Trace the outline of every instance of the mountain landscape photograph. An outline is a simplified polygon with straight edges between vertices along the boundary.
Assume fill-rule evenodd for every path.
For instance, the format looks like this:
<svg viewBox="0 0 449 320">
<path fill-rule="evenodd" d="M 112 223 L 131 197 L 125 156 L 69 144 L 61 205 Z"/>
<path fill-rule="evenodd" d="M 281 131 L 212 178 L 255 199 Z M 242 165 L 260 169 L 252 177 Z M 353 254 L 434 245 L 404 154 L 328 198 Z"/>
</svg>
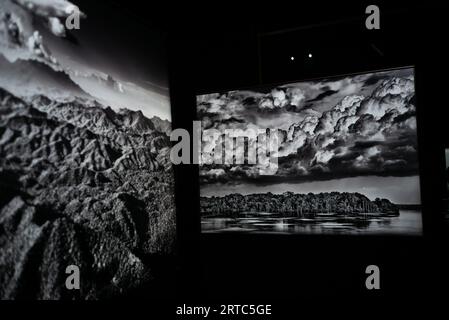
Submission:
<svg viewBox="0 0 449 320">
<path fill-rule="evenodd" d="M 203 131 L 208 129 L 227 130 L 275 130 L 280 145 L 276 154 L 277 168 L 275 174 L 264 174 L 264 163 L 203 163 L 200 167 L 200 199 L 202 231 L 208 233 L 326 234 L 422 235 L 421 205 L 414 82 L 414 68 L 405 68 L 380 71 L 257 88 L 253 90 L 238 90 L 197 96 L 197 108 Z M 249 144 L 257 145 L 257 137 L 247 137 L 245 148 L 231 148 L 236 159 L 248 159 Z M 214 150 L 223 143 L 220 138 L 203 141 L 203 150 Z"/>
<path fill-rule="evenodd" d="M 99 3 L 80 1 L 74 3 L 64 0 L 5 0 L 0 2 L 0 299 L 106 299 L 124 296 L 132 292 L 153 286 L 159 275 L 155 270 L 158 262 L 174 255 L 176 237 L 174 195 L 174 178 L 169 157 L 171 118 L 163 32 L 135 22 L 119 10 L 113 15 Z M 78 266 L 81 278 L 79 290 L 68 290 L 66 286 L 66 268 L 71 265 Z M 80 29 L 68 30 L 65 22 L 78 6 L 81 14 Z"/>
</svg>

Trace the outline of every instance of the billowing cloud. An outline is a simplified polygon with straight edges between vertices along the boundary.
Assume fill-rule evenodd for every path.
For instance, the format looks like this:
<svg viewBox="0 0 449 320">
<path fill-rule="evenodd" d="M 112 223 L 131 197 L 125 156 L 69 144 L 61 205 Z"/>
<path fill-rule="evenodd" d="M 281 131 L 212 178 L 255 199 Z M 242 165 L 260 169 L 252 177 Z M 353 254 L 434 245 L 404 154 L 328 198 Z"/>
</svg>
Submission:
<svg viewBox="0 0 449 320">
<path fill-rule="evenodd" d="M 7 0 L 0 3 L 0 53 L 9 61 L 13 63 L 20 59 L 23 60 L 35 60 L 46 64 L 50 66 L 54 69 L 60 69 L 55 57 L 50 53 L 48 49 L 44 44 L 41 34 L 33 27 L 33 15 L 29 12 L 11 1 Z"/>
<path fill-rule="evenodd" d="M 295 84 L 302 96 L 301 101 L 311 103 L 310 107 L 292 111 L 291 97 L 287 94 L 295 85 L 286 86 L 274 89 L 267 93 L 255 92 L 253 96 L 246 92 L 244 99 L 236 99 L 236 92 L 214 96 L 199 98 L 200 119 L 207 119 L 203 126 L 222 130 L 239 128 L 243 130 L 247 128 L 265 130 L 262 124 L 269 123 L 267 116 L 267 107 L 274 124 L 280 117 L 286 122 L 277 128 L 279 137 L 278 168 L 276 174 L 269 176 L 257 174 L 257 166 L 246 164 L 209 164 L 208 171 L 202 171 L 202 179 L 207 182 L 217 181 L 216 175 L 208 174 L 212 169 L 222 169 L 219 181 L 232 181 L 238 179 L 245 179 L 257 181 L 272 181 L 289 179 L 306 181 L 350 177 L 364 175 L 391 176 L 405 176 L 416 174 L 418 170 L 416 122 L 413 73 L 413 69 L 402 69 L 397 71 L 382 72 L 338 80 L 308 84 L 313 88 L 309 90 L 302 84 Z M 323 103 L 318 97 L 325 99 L 340 99 L 320 112 L 314 109 L 323 107 Z M 213 150 L 213 142 L 209 140 L 208 149 Z M 369 85 L 363 83 L 371 78 Z M 293 114 L 299 115 L 296 119 Z"/>
<path fill-rule="evenodd" d="M 65 0 L 0 0 L 0 64 L 3 68 L 0 78 L 0 85 L 26 100 L 37 94 L 44 94 L 55 100 L 64 100 L 68 97 L 85 98 L 95 100 L 105 106 L 109 106 L 117 110 L 124 108 L 135 110 L 140 110 L 148 117 L 158 116 L 163 119 L 171 119 L 168 94 L 166 90 L 137 84 L 131 76 L 131 81 L 118 78 L 116 74 L 112 76 L 109 69 L 102 69 L 86 62 L 79 52 L 83 52 L 79 47 L 75 47 L 67 41 L 68 31 L 65 27 L 66 18 L 75 13 L 79 13 L 81 18 L 87 17 L 75 4 Z M 76 39 L 76 35 L 71 34 L 71 38 Z"/>
</svg>

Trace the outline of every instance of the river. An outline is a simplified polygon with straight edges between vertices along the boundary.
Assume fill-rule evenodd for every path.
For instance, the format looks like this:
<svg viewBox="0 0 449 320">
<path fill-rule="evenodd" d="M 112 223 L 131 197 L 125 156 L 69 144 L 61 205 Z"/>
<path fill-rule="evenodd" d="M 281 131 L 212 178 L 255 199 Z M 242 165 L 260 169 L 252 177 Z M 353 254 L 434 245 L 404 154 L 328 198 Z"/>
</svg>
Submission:
<svg viewBox="0 0 449 320">
<path fill-rule="evenodd" d="M 422 218 L 421 211 L 413 210 L 401 210 L 399 217 L 377 217 L 362 219 L 364 218 L 344 217 L 318 217 L 311 219 L 303 219 L 295 217 L 282 217 L 278 215 L 267 213 L 249 214 L 241 215 L 237 218 L 217 217 L 203 217 L 201 221 L 202 229 L 202 233 L 228 233 L 232 232 L 245 233 L 290 234 L 356 234 L 379 235 L 422 235 Z"/>
</svg>

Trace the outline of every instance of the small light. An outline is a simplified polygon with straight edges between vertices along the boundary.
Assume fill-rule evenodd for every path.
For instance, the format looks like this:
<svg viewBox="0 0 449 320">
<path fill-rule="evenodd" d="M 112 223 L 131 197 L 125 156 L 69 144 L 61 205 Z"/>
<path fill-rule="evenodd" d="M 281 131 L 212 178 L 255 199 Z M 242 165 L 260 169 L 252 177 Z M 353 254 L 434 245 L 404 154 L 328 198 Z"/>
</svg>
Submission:
<svg viewBox="0 0 449 320">
<path fill-rule="evenodd" d="M 312 54 L 310 52 L 308 55 L 309 58 L 312 58 Z"/>
<path fill-rule="evenodd" d="M 291 61 L 294 61 L 295 59 L 294 55 L 293 57 L 292 55 L 290 58 Z"/>
</svg>

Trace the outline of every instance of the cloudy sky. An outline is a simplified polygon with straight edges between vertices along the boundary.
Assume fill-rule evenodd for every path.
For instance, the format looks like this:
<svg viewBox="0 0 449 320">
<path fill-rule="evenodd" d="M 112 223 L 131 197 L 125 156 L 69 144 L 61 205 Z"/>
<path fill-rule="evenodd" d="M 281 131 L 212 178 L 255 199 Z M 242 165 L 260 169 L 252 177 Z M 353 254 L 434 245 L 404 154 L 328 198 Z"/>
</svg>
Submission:
<svg viewBox="0 0 449 320">
<path fill-rule="evenodd" d="M 277 129 L 280 145 L 278 156 L 278 169 L 274 175 L 261 175 L 257 165 L 203 165 L 200 170 L 203 195 L 223 194 L 233 192 L 275 192 L 294 191 L 299 192 L 352 191 L 363 190 L 371 198 L 379 196 L 401 203 L 420 203 L 418 171 L 416 122 L 413 68 L 395 70 L 290 84 L 250 91 L 235 91 L 198 96 L 198 111 L 204 129 L 231 129 L 266 128 Z M 204 147 L 211 151 L 218 142 L 209 140 Z"/>
<path fill-rule="evenodd" d="M 2 71 L 0 75 L 0 86 L 18 95 L 46 94 L 55 99 L 64 99 L 71 95 L 94 99 L 115 109 L 126 108 L 133 110 L 141 110 L 147 117 L 158 116 L 163 119 L 171 119 L 163 32 L 149 28 L 121 10 L 96 1 L 36 0 L 1 0 L 0 5 L 0 67 Z M 65 20 L 73 11 L 76 4 L 82 12 L 81 26 L 80 30 L 66 30 Z"/>
</svg>

